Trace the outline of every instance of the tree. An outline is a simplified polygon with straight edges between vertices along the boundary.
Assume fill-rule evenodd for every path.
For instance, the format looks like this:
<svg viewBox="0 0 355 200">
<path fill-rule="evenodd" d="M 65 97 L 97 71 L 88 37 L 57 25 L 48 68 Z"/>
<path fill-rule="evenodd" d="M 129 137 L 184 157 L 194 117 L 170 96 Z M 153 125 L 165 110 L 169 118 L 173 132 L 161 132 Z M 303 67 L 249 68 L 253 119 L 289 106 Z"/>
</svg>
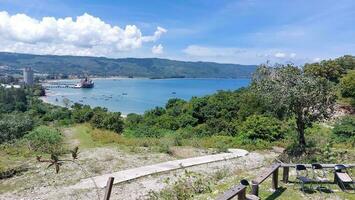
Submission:
<svg viewBox="0 0 355 200">
<path fill-rule="evenodd" d="M 350 70 L 340 81 L 340 87 L 341 93 L 343 97 L 347 97 L 355 99 L 355 70 Z"/>
<path fill-rule="evenodd" d="M 270 104 L 270 107 L 280 112 L 282 111 L 286 116 L 294 116 L 296 120 L 296 124 L 298 135 L 298 142 L 301 147 L 305 147 L 306 143 L 304 133 L 305 129 L 314 122 L 324 118 L 328 118 L 333 111 L 333 107 L 335 102 L 335 95 L 333 92 L 332 86 L 329 81 L 323 78 L 318 78 L 306 75 L 301 69 L 291 65 L 283 66 L 282 65 L 273 67 L 265 66 L 260 66 L 254 75 L 252 86 L 255 91 Z"/>
</svg>

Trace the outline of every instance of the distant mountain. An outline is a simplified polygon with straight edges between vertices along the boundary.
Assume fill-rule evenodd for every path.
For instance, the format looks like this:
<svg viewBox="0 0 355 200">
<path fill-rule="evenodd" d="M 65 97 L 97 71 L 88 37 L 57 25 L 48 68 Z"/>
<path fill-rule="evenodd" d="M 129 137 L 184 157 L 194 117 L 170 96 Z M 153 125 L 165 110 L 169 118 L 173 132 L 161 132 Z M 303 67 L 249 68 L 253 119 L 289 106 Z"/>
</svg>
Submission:
<svg viewBox="0 0 355 200">
<path fill-rule="evenodd" d="M 155 58 L 124 58 L 114 59 L 102 57 L 72 56 L 38 55 L 13 53 L 0 52 L 0 66 L 8 66 L 17 69 L 23 68 L 26 66 L 32 67 L 36 71 L 40 73 L 72 75 L 82 75 L 86 72 L 91 75 L 98 76 L 130 76 L 137 77 L 160 78 L 182 77 L 191 78 L 233 78 L 250 77 L 256 69 L 256 65 L 223 64 L 210 62 L 189 62 Z"/>
</svg>

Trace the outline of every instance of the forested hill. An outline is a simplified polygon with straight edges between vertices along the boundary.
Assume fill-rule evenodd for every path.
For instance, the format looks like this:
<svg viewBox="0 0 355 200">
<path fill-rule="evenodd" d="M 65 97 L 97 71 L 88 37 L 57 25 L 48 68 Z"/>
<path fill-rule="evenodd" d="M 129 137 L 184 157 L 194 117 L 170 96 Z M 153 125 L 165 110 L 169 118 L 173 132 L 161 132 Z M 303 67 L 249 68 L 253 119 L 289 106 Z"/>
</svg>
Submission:
<svg viewBox="0 0 355 200">
<path fill-rule="evenodd" d="M 250 77 L 257 67 L 255 65 L 224 64 L 209 62 L 188 62 L 155 58 L 127 58 L 113 59 L 101 57 L 71 56 L 38 55 L 11 53 L 0 52 L 0 66 L 3 65 L 13 68 L 21 69 L 26 66 L 32 67 L 36 71 L 40 73 L 55 74 L 65 74 L 82 75 L 86 70 L 90 75 L 103 76 L 129 76 L 138 77 L 161 78 L 175 77 L 198 78 L 233 78 Z"/>
</svg>

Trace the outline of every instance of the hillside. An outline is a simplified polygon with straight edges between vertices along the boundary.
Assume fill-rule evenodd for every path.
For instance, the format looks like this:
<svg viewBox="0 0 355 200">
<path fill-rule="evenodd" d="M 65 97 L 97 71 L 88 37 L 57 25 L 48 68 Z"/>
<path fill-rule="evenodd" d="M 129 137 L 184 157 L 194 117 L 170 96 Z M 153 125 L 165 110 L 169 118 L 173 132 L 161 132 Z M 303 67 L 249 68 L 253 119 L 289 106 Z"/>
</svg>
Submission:
<svg viewBox="0 0 355 200">
<path fill-rule="evenodd" d="M 39 55 L 0 52 L 0 66 L 3 65 L 18 69 L 28 66 L 40 73 L 55 74 L 65 74 L 82 75 L 86 70 L 90 75 L 101 76 L 131 76 L 138 77 L 161 78 L 175 77 L 198 78 L 233 78 L 250 77 L 257 67 L 255 65 L 224 64 L 209 62 L 189 62 L 155 58 L 127 58 L 113 59 L 101 57 L 71 56 Z"/>
</svg>

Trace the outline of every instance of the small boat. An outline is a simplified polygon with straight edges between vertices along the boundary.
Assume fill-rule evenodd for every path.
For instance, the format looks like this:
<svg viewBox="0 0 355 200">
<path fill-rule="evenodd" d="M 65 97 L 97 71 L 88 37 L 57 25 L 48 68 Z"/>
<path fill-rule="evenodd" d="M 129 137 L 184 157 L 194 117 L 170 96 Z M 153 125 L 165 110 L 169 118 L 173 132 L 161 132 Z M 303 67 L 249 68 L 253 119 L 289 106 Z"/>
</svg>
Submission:
<svg viewBox="0 0 355 200">
<path fill-rule="evenodd" d="M 129 95 L 126 93 L 122 93 L 122 95 Z"/>
<path fill-rule="evenodd" d="M 172 94 L 176 94 L 176 92 L 172 92 Z"/>
</svg>

